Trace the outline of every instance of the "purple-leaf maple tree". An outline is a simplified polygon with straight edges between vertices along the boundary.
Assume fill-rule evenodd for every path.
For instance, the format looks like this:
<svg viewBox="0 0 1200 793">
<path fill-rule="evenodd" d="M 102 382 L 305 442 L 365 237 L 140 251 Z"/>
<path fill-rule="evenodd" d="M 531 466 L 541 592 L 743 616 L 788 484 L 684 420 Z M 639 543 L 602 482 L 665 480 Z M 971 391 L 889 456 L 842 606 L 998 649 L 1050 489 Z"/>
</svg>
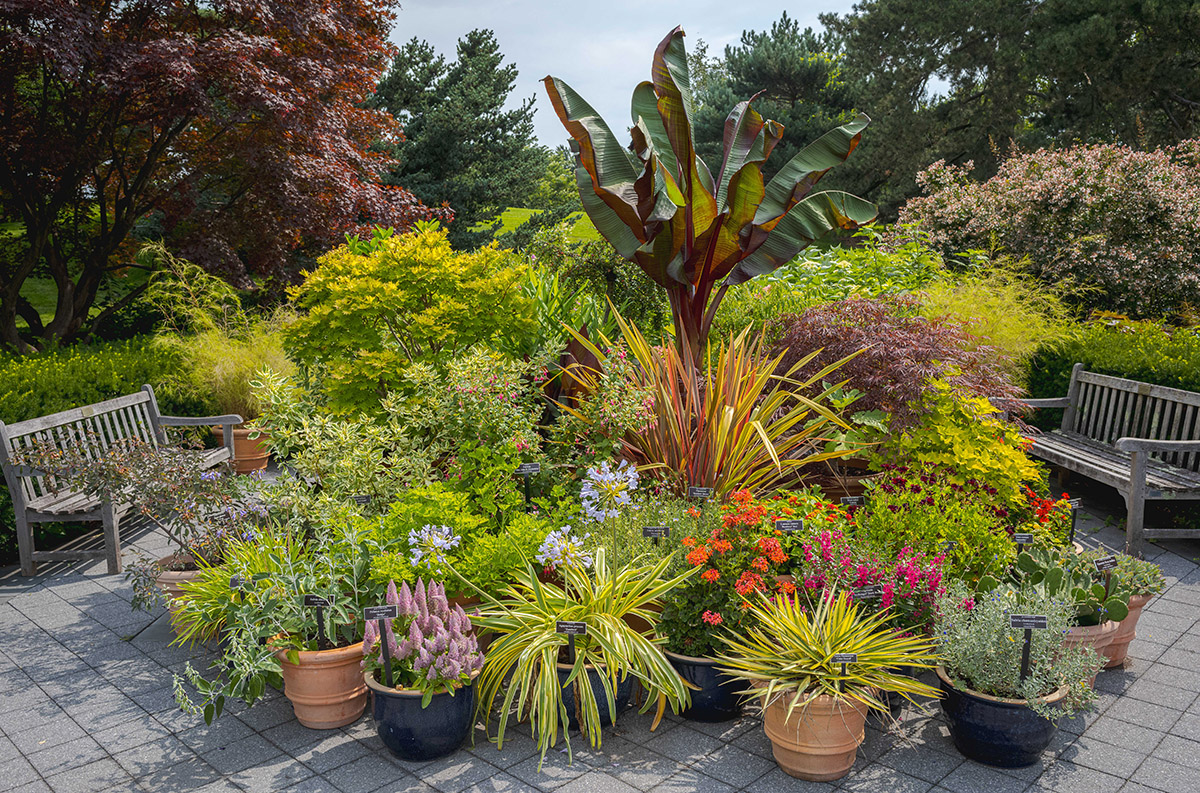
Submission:
<svg viewBox="0 0 1200 793">
<path fill-rule="evenodd" d="M 419 218 L 451 218 L 447 208 L 428 209 L 403 188 L 384 186 L 377 177 L 393 163 L 370 148 L 373 141 L 401 134 L 389 115 L 362 106 L 390 59 L 386 37 L 398 4 L 392 0 L 223 0 L 201 3 L 149 0 L 120 3 L 56 0 L 12 0 L 0 4 L 0 213 L 9 237 L 0 256 L 0 344 L 20 351 L 80 335 L 137 295 L 135 289 L 94 315 L 98 293 L 134 263 L 132 253 L 139 237 L 163 237 L 175 251 L 245 287 L 255 279 L 285 279 L 343 234 L 382 225 L 406 228 Z M 50 277 L 58 289 L 54 318 L 45 324 L 20 291 L 30 276 Z M 25 318 L 29 333 L 18 332 L 17 316 Z"/>
</svg>

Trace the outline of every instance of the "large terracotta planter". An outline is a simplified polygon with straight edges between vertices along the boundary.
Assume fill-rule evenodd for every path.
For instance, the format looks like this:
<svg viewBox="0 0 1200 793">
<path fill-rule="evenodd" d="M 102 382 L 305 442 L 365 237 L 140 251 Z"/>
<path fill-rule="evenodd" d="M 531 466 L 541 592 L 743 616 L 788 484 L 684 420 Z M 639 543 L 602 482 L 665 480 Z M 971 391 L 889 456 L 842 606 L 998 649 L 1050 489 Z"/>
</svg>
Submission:
<svg viewBox="0 0 1200 793">
<path fill-rule="evenodd" d="M 1150 594 L 1138 594 L 1132 596 L 1129 603 L 1129 612 L 1126 618 L 1118 623 L 1118 628 L 1111 641 L 1102 653 L 1107 658 L 1104 669 L 1113 668 L 1123 664 L 1127 656 L 1129 645 L 1136 636 L 1136 624 L 1144 608 L 1154 596 Z"/>
<path fill-rule="evenodd" d="M 235 471 L 240 474 L 245 474 L 265 469 L 269 460 L 269 452 L 266 445 L 266 438 L 264 434 L 258 432 L 258 437 L 251 439 L 252 430 L 236 427 L 233 431 L 234 435 L 234 463 Z"/>
<path fill-rule="evenodd" d="M 1106 651 L 1116 634 L 1120 624 L 1110 620 L 1099 625 L 1089 626 L 1075 626 L 1071 628 L 1063 640 L 1063 647 L 1089 647 L 1102 656 L 1106 657 Z M 1091 684 L 1095 684 L 1095 674 L 1090 679 Z"/>
<path fill-rule="evenodd" d="M 281 663 L 285 694 L 292 703 L 297 718 L 302 725 L 314 729 L 332 729 L 352 723 L 360 717 L 367 705 L 368 691 L 361 667 L 363 656 L 362 643 L 356 643 L 347 647 L 316 651 L 299 651 L 297 664 L 290 663 L 285 650 L 279 650 L 276 654 Z"/>
<path fill-rule="evenodd" d="M 955 746 L 963 755 L 980 763 L 1007 768 L 1024 767 L 1036 763 L 1058 730 L 1058 721 L 1046 719 L 1031 709 L 1024 699 L 999 698 L 956 686 L 950 681 L 943 668 L 939 666 L 937 672 L 943 696 L 941 704 Z M 1061 701 L 1069 691 L 1065 686 L 1043 698 L 1051 704 Z"/>
<path fill-rule="evenodd" d="M 372 695 L 372 712 L 379 737 L 391 753 L 402 760 L 420 762 L 439 758 L 458 750 L 469 736 L 474 722 L 475 697 L 474 680 L 451 693 L 447 692 L 434 694 L 427 707 L 422 707 L 422 693 L 416 690 L 389 688 L 375 679 L 375 671 L 364 674 L 364 680 Z"/>
<path fill-rule="evenodd" d="M 787 694 L 766 705 L 764 712 L 764 728 L 772 743 L 774 756 L 781 769 L 791 776 L 810 781 L 831 781 L 845 776 L 853 766 L 858 746 L 863 741 L 867 706 L 851 701 L 820 694 L 794 709 L 789 717 L 787 713 L 792 694 Z"/>
<path fill-rule="evenodd" d="M 198 569 L 182 570 L 171 570 L 167 568 L 183 563 L 188 564 L 194 567 L 194 563 L 190 556 L 181 556 L 173 553 L 158 560 L 160 571 L 155 580 L 157 585 L 166 599 L 172 627 L 178 636 L 181 630 L 176 617 L 182 606 L 182 598 L 186 595 L 180 585 L 193 580 L 201 573 Z"/>
</svg>

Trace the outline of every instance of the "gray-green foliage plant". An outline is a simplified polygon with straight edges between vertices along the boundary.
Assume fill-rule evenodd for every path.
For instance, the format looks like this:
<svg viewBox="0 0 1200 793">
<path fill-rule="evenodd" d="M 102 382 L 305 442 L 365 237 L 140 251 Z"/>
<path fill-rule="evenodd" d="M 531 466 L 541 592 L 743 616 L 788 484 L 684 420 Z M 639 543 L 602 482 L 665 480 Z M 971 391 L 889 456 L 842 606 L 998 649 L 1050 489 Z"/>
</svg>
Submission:
<svg viewBox="0 0 1200 793">
<path fill-rule="evenodd" d="M 1062 638 L 1075 623 L 1075 606 L 1068 596 L 1048 594 L 1044 588 L 1003 584 L 986 593 L 972 594 L 962 581 L 954 581 L 936 601 L 934 635 L 945 672 L 955 686 L 996 697 L 1025 700 L 1031 709 L 1049 719 L 1078 712 L 1090 706 L 1096 695 L 1088 680 L 1101 668 L 1103 659 L 1090 647 L 1064 647 Z M 1029 676 L 1021 680 L 1024 629 L 1010 627 L 1011 614 L 1040 615 L 1047 617 L 1047 629 L 1031 631 Z M 1064 699 L 1052 707 L 1044 699 L 1063 687 L 1067 689 Z"/>
<path fill-rule="evenodd" d="M 1077 555 L 1071 549 L 1031 546 L 1019 554 L 1010 575 L 1019 586 L 1039 588 L 1049 596 L 1067 598 L 1075 607 L 1077 625 L 1098 625 L 1108 620 L 1121 621 L 1128 615 L 1129 593 L 1121 588 L 1119 573 L 1112 571 L 1103 574 L 1095 566 L 1095 557 Z M 979 589 L 985 592 L 995 585 L 995 581 L 986 577 L 979 582 Z"/>
</svg>

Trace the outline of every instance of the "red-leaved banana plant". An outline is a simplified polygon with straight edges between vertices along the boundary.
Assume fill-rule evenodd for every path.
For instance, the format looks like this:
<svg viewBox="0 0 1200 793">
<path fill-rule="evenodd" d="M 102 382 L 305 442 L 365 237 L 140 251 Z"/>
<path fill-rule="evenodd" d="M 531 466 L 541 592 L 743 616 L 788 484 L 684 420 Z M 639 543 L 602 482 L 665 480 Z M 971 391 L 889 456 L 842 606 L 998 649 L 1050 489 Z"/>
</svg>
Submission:
<svg viewBox="0 0 1200 793">
<path fill-rule="evenodd" d="M 637 262 L 647 275 L 668 291 L 679 350 L 691 363 L 701 360 L 712 319 L 726 290 L 755 276 L 773 271 L 814 241 L 836 230 L 851 231 L 877 217 L 875 205 L 842 191 L 812 192 L 820 177 L 852 153 L 870 119 L 862 115 L 824 135 L 798 153 L 765 184 L 761 168 L 782 136 L 783 126 L 762 117 L 752 106 L 753 98 L 738 104 L 725 121 L 723 157 L 716 178 L 695 152 L 692 119 L 694 113 L 682 29 L 676 28 L 658 46 L 653 57 L 652 80 L 637 85 L 632 98 L 632 144 L 624 148 L 598 113 L 563 81 L 549 75 L 544 81 L 553 108 L 575 142 L 576 179 L 584 209 L 601 235 L 624 257 Z"/>
</svg>

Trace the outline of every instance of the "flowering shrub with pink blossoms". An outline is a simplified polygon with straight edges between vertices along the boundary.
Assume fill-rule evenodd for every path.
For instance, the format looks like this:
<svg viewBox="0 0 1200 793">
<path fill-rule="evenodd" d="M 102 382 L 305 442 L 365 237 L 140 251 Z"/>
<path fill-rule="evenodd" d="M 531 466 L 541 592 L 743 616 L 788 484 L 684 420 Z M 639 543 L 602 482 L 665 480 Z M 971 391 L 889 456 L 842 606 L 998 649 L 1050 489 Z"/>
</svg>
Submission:
<svg viewBox="0 0 1200 793">
<path fill-rule="evenodd" d="M 1173 147 L 1143 153 L 1115 144 L 1083 146 L 1018 154 L 1004 162 L 995 177 L 981 183 L 970 180 L 971 162 L 956 167 L 939 160 L 917 177 L 926 194 L 909 202 L 900 213 L 901 222 L 918 222 L 929 234 L 931 243 L 947 253 L 998 247 L 1027 260 L 1036 275 L 1047 282 L 1071 281 L 1095 289 L 1080 296 L 1086 307 L 1113 310 L 1140 317 L 1162 316 L 1200 303 L 1200 141 L 1190 140 Z"/>
</svg>

